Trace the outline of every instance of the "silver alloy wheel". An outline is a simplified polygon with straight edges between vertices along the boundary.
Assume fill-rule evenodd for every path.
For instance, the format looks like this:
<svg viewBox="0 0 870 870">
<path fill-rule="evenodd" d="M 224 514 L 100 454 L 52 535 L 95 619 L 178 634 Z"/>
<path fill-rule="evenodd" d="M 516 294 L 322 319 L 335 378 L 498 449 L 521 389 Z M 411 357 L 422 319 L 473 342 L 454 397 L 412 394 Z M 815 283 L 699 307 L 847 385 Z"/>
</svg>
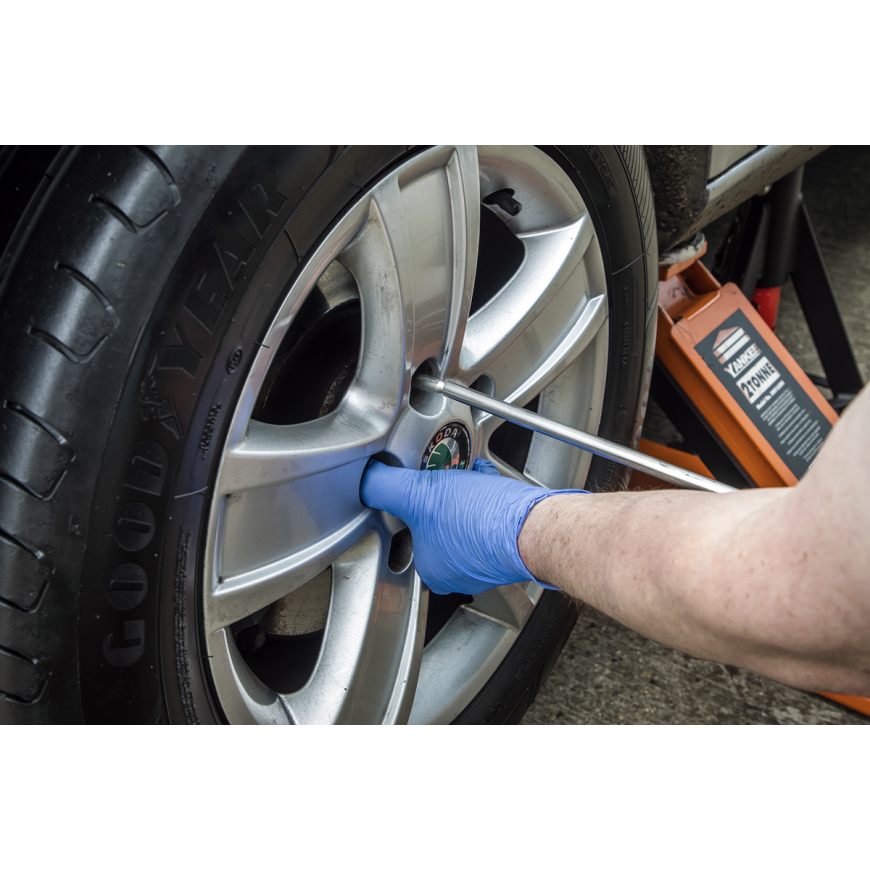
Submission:
<svg viewBox="0 0 870 870">
<path fill-rule="evenodd" d="M 408 468 L 417 468 L 430 438 L 446 423 L 461 422 L 472 434 L 472 454 L 493 460 L 505 474 L 549 486 L 582 486 L 590 464 L 588 454 L 535 434 L 522 472 L 490 453 L 490 438 L 502 421 L 440 397 L 412 398 L 411 377 L 424 363 L 444 377 L 491 389 L 495 396 L 522 405 L 539 396 L 539 412 L 567 424 L 597 432 L 603 403 L 608 344 L 606 282 L 600 247 L 589 214 L 575 186 L 552 159 L 533 147 L 445 146 L 415 156 L 378 182 L 339 220 L 289 288 L 256 357 L 234 414 L 218 471 L 208 525 L 203 590 L 204 628 L 215 689 L 227 720 L 240 723 L 449 722 L 477 695 L 515 641 L 542 593 L 536 584 L 501 587 L 462 605 L 427 646 L 423 644 L 429 596 L 408 560 L 391 559 L 404 527 L 398 520 L 360 505 L 358 486 L 368 457 L 385 452 Z M 309 293 L 335 261 L 352 275 L 360 299 L 362 327 L 359 362 L 345 396 L 330 414 L 303 423 L 270 426 L 252 416 L 277 351 Z M 306 683 L 292 692 L 275 691 L 253 675 L 230 629 L 303 587 L 329 586 L 328 612 L 317 661 Z M 525 248 L 518 269 L 492 298 L 469 315 L 478 257 L 482 198 L 508 187 L 524 207 L 514 218 L 492 206 Z"/>
</svg>

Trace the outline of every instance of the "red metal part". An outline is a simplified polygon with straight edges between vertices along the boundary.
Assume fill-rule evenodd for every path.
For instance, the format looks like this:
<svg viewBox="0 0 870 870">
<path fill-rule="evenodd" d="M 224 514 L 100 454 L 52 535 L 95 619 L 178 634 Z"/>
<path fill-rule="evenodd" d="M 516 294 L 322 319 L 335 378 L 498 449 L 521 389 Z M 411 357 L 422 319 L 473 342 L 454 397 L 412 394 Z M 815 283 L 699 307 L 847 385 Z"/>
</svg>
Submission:
<svg viewBox="0 0 870 870">
<path fill-rule="evenodd" d="M 752 301 L 762 318 L 772 331 L 776 325 L 781 293 L 781 287 L 775 287 L 763 288 L 759 287 L 754 291 Z"/>
</svg>

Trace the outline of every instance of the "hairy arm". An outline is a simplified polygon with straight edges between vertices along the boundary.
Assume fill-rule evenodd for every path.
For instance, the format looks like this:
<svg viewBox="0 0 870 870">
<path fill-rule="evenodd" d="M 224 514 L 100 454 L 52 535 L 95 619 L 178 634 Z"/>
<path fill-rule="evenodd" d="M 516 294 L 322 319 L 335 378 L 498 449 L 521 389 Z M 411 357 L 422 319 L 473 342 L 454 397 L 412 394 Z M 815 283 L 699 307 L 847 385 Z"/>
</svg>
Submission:
<svg viewBox="0 0 870 870">
<path fill-rule="evenodd" d="M 749 490 L 723 495 L 677 491 L 550 496 L 531 509 L 517 541 L 521 558 L 534 576 L 581 599 L 645 635 L 696 656 L 744 667 L 802 689 L 870 695 L 870 456 L 867 433 L 870 428 L 870 391 L 865 387 L 831 433 L 812 468 L 795 488 Z"/>
</svg>

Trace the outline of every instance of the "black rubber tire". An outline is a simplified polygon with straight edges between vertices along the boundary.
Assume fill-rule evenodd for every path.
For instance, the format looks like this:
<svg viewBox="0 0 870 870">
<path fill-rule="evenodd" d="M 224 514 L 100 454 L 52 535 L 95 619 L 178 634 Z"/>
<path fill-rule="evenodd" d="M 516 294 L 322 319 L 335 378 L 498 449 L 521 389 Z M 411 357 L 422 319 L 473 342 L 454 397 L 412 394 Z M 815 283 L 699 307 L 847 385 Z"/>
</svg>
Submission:
<svg viewBox="0 0 870 870">
<path fill-rule="evenodd" d="M 407 147 L 139 147 L 0 151 L 0 426 L 0 721 L 21 723 L 76 722 L 222 722 L 202 659 L 197 578 L 208 491 L 225 426 L 257 343 L 283 291 L 313 246 L 364 189 L 411 152 Z M 627 444 L 635 441 L 645 394 L 649 351 L 646 328 L 655 282 L 655 228 L 648 180 L 640 149 L 570 147 L 546 150 L 573 176 L 589 206 L 603 246 L 611 288 L 611 343 L 603 434 Z M 460 718 L 464 721 L 518 721 L 576 619 L 573 605 L 561 594 L 548 592 L 500 670 Z M 610 489 L 621 483 L 612 463 L 593 467 L 594 487 Z"/>
</svg>

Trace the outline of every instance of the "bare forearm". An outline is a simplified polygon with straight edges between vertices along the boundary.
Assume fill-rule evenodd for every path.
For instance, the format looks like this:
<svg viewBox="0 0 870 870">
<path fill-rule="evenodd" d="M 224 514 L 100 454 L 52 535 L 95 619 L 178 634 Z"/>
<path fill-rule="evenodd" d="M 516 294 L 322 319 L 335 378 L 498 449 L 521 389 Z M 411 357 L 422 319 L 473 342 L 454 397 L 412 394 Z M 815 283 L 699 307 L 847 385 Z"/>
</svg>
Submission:
<svg viewBox="0 0 870 870">
<path fill-rule="evenodd" d="M 833 583 L 827 598 L 819 596 L 819 577 L 826 575 L 828 552 L 811 546 L 800 518 L 797 490 L 767 489 L 721 495 L 687 492 L 626 493 L 556 496 L 544 500 L 529 514 L 519 539 L 520 555 L 535 576 L 598 608 L 641 633 L 697 656 L 746 667 L 799 687 L 864 694 L 870 692 L 870 668 L 860 644 L 862 618 L 841 588 Z"/>
</svg>

